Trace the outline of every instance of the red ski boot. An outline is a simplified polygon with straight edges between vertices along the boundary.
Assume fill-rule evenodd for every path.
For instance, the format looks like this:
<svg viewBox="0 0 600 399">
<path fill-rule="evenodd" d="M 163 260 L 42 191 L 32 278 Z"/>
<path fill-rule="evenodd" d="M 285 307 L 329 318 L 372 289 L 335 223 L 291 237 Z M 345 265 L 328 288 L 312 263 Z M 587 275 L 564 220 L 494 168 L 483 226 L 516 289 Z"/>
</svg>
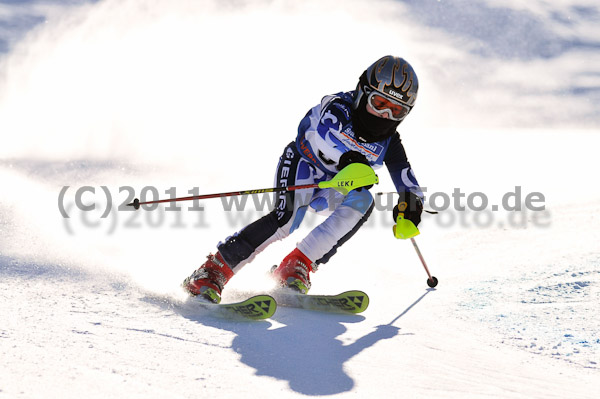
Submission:
<svg viewBox="0 0 600 399">
<path fill-rule="evenodd" d="M 308 292 L 311 286 L 309 272 L 316 270 L 313 262 L 309 259 L 297 248 L 285 257 L 279 266 L 273 271 L 273 275 L 278 282 L 283 286 L 286 286 L 304 294 Z"/>
<path fill-rule="evenodd" d="M 215 256 L 211 254 L 207 257 L 207 261 L 182 283 L 183 288 L 193 296 L 200 295 L 210 301 L 216 303 L 221 302 L 221 294 L 224 286 L 234 274 L 232 270 L 224 260 L 218 251 Z"/>
</svg>

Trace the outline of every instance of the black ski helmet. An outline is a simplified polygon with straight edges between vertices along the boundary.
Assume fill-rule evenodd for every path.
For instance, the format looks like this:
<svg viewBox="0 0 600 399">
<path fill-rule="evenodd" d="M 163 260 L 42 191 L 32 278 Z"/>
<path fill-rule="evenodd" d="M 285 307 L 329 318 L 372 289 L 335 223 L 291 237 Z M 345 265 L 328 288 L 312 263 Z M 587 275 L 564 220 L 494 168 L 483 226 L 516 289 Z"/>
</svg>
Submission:
<svg viewBox="0 0 600 399">
<path fill-rule="evenodd" d="M 369 113 L 366 108 L 368 93 L 376 91 L 390 99 L 401 103 L 411 110 L 416 101 L 418 89 L 418 81 L 416 73 L 410 64 L 402 58 L 389 55 L 381 58 L 366 69 L 360 77 L 355 94 L 352 118 L 354 130 L 358 139 L 364 142 L 373 142 L 385 140 L 393 134 L 401 121 L 382 118 Z"/>
</svg>

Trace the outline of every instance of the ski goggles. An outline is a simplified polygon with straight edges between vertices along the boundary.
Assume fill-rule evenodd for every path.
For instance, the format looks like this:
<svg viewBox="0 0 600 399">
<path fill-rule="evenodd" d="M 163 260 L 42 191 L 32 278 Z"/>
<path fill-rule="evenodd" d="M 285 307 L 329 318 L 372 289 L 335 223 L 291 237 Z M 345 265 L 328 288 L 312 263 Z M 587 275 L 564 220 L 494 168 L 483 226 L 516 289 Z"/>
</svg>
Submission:
<svg viewBox="0 0 600 399">
<path fill-rule="evenodd" d="M 371 108 L 377 113 L 382 115 L 387 113 L 389 119 L 397 121 L 403 120 L 406 116 L 410 112 L 411 108 L 397 101 L 385 96 L 381 93 L 375 90 L 365 87 L 365 93 L 367 96 L 367 101 Z"/>
</svg>

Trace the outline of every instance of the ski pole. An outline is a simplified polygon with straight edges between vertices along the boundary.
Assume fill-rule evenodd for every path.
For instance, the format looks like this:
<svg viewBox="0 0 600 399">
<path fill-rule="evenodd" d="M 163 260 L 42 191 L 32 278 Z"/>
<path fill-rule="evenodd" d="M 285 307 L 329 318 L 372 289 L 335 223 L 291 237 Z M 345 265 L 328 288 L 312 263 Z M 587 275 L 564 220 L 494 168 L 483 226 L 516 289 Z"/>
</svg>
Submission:
<svg viewBox="0 0 600 399">
<path fill-rule="evenodd" d="M 428 276 L 427 285 L 432 288 L 437 286 L 438 282 L 437 278 L 431 275 L 429 270 L 423 257 L 420 250 L 419 249 L 415 240 L 413 236 L 410 239 L 425 270 Z"/>
<path fill-rule="evenodd" d="M 273 192 L 290 191 L 303 189 L 318 188 L 322 189 L 331 188 L 347 196 L 348 192 L 361 187 L 368 186 L 378 183 L 378 178 L 371 167 L 367 165 L 359 163 L 354 163 L 347 166 L 334 176 L 331 180 L 318 182 L 314 184 L 278 187 L 221 193 L 183 197 L 141 202 L 136 197 L 132 203 L 127 204 L 127 206 L 132 206 L 137 210 L 141 205 L 170 202 L 205 199 L 252 194 L 259 194 Z"/>
<path fill-rule="evenodd" d="M 291 191 L 303 189 L 318 188 L 319 184 L 310 184 L 306 185 L 301 185 L 282 187 L 278 187 L 262 189 L 256 189 L 240 191 L 229 192 L 192 196 L 149 201 L 141 202 L 136 197 L 132 203 L 127 204 L 127 206 L 132 206 L 137 210 L 142 205 L 171 202 L 208 199 L 214 198 L 234 196 L 275 192 L 286 191 Z"/>
</svg>

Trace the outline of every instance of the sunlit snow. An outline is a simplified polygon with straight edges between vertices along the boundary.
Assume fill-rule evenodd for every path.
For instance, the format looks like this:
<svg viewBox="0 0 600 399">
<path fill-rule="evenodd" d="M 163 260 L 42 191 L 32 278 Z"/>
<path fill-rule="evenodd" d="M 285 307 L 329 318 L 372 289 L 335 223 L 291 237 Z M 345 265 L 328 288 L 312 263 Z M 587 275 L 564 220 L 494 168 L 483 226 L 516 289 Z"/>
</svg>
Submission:
<svg viewBox="0 0 600 399">
<path fill-rule="evenodd" d="M 600 190 L 596 176 L 600 168 L 600 7 L 594 0 L 527 1 L 342 0 L 302 1 L 31 0 L 0 3 L 0 398 L 97 398 L 286 397 L 593 398 L 600 392 L 600 249 Z M 324 95 L 354 89 L 359 75 L 371 62 L 388 53 L 409 59 L 420 79 L 417 107 L 398 129 L 418 179 L 427 190 L 429 209 L 449 205 L 437 215 L 425 215 L 417 241 L 440 286 L 428 290 L 426 275 L 410 243 L 394 239 L 386 194 L 378 197 L 378 209 L 361 231 L 312 277 L 314 293 L 334 293 L 349 289 L 364 289 L 372 299 L 369 309 L 358 317 L 282 308 L 268 321 L 247 323 L 218 319 L 184 305 L 179 285 L 214 250 L 217 243 L 267 211 L 267 196 L 183 203 L 135 212 L 124 206 L 134 195 L 159 198 L 270 187 L 280 152 L 296 135 L 298 122 Z M 321 218 L 308 214 L 305 225 L 291 237 L 268 248 L 226 286 L 224 302 L 272 289 L 268 273 Z M 504 210 L 502 198 L 522 202 L 534 194 L 540 209 Z M 371 192 L 390 192 L 394 187 L 385 169 L 379 169 L 380 182 Z M 456 189 L 465 195 L 457 203 L 452 196 Z M 484 196 L 489 204 L 474 211 Z"/>
</svg>

